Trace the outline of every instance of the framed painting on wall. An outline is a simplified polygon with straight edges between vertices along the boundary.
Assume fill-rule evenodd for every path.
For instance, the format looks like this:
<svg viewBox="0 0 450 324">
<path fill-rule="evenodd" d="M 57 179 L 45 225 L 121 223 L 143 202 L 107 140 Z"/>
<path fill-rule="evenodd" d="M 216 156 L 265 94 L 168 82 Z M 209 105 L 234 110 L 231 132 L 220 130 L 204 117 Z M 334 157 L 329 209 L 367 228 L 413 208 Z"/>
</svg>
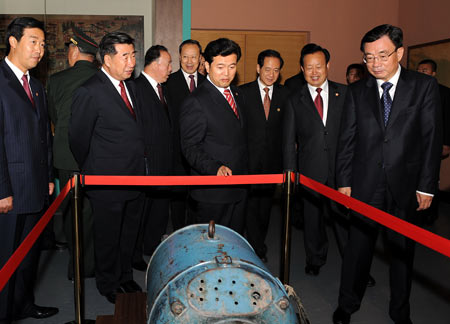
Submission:
<svg viewBox="0 0 450 324">
<path fill-rule="evenodd" d="M 67 55 L 65 44 L 69 39 L 71 35 L 71 27 L 75 25 L 83 30 L 90 37 L 99 42 L 104 35 L 110 32 L 117 31 L 125 32 L 135 39 L 136 59 L 136 65 L 135 74 L 140 72 L 143 68 L 144 62 L 144 16 L 114 16 L 92 15 L 25 15 L 0 15 L 0 60 L 5 56 L 6 48 L 6 29 L 10 22 L 15 18 L 21 16 L 30 16 L 44 22 L 46 31 L 46 40 L 47 46 L 45 55 L 38 66 L 30 72 L 45 84 L 48 77 L 52 74 L 68 68 Z"/>
<path fill-rule="evenodd" d="M 438 65 L 436 76 L 438 82 L 450 88 L 450 38 L 443 40 L 411 46 L 408 47 L 408 64 L 407 62 L 408 69 L 416 70 L 419 62 L 424 59 L 431 59 L 435 61 Z"/>
</svg>

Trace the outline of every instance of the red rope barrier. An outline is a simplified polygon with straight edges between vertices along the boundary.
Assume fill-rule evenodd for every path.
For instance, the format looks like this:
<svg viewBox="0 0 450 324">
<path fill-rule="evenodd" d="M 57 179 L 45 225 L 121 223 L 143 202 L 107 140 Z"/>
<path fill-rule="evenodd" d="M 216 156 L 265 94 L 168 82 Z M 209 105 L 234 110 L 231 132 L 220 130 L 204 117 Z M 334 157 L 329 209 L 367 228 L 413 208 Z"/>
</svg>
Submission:
<svg viewBox="0 0 450 324">
<path fill-rule="evenodd" d="M 315 181 L 302 175 L 300 177 L 300 183 L 313 190 L 318 192 L 327 197 L 389 228 L 407 237 L 444 255 L 450 258 L 450 240 L 444 238 L 398 218 L 360 201 L 340 193 L 316 181 Z"/>
<path fill-rule="evenodd" d="M 263 174 L 259 175 L 244 175 L 222 176 L 104 176 L 88 175 L 82 176 L 82 181 L 84 185 L 102 185 L 145 186 L 149 185 L 154 186 L 191 185 L 226 185 L 249 184 L 272 184 L 283 183 L 283 174 Z"/>
<path fill-rule="evenodd" d="M 72 187 L 72 182 L 68 181 L 58 196 L 44 214 L 20 245 L 3 267 L 0 271 L 0 291 L 2 291 L 4 287 L 10 278 L 22 261 L 26 255 L 40 235 L 62 202 L 69 192 Z"/>
<path fill-rule="evenodd" d="M 341 204 L 405 236 L 450 258 L 450 240 L 446 239 L 400 219 L 353 198 L 344 195 L 320 183 L 301 175 L 300 183 Z M 82 176 L 83 185 L 102 185 L 143 186 L 202 185 L 223 185 L 256 184 L 277 184 L 285 182 L 283 174 L 268 174 L 266 175 L 235 175 L 226 177 L 222 176 L 96 176 L 92 175 Z M 1 291 L 48 223 L 72 187 L 72 183 L 68 182 L 61 192 L 30 233 L 0 271 L 0 291 Z"/>
</svg>

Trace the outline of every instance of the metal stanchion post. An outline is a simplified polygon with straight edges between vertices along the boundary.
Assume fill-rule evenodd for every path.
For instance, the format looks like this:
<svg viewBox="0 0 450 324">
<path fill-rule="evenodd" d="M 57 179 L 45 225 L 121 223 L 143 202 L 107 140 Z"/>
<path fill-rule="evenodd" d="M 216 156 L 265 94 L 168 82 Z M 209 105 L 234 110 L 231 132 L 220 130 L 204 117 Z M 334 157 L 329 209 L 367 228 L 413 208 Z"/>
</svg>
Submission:
<svg viewBox="0 0 450 324">
<path fill-rule="evenodd" d="M 75 317 L 75 320 L 65 324 L 84 324 L 95 323 L 95 320 L 84 320 L 84 299 L 83 284 L 81 280 L 81 266 L 82 268 L 81 257 L 82 253 L 81 246 L 80 220 L 81 206 L 81 202 L 80 177 L 80 173 L 75 173 L 73 178 L 74 184 L 72 191 L 72 206 L 73 228 L 73 244 L 74 286 Z"/>
<path fill-rule="evenodd" d="M 280 267 L 280 279 L 283 284 L 289 284 L 290 262 L 291 235 L 291 229 L 290 210 L 291 212 L 290 199 L 292 194 L 293 188 L 292 174 L 295 174 L 291 171 L 285 171 L 284 174 L 283 190 L 284 192 L 284 215 L 282 223 L 282 239 L 281 250 L 282 248 Z"/>
</svg>

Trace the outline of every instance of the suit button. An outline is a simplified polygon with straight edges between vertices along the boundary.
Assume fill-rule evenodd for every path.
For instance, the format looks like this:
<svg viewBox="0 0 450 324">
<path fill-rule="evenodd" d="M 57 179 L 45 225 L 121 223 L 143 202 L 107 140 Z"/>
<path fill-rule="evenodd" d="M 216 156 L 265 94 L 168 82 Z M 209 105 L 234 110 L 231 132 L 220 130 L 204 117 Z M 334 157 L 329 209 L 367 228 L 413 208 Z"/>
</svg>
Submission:
<svg viewBox="0 0 450 324">
<path fill-rule="evenodd" d="M 384 143 L 388 143 L 388 139 L 386 137 L 384 140 Z"/>
<path fill-rule="evenodd" d="M 324 131 L 324 135 L 328 135 L 328 131 Z"/>
</svg>

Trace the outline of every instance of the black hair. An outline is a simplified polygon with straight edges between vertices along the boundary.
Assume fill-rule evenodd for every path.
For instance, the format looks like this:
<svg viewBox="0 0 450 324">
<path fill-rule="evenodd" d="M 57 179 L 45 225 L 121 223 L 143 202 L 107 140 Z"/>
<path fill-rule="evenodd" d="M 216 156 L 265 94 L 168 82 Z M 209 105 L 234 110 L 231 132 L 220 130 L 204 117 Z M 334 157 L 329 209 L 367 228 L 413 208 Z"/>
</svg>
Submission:
<svg viewBox="0 0 450 324">
<path fill-rule="evenodd" d="M 147 51 L 145 55 L 145 60 L 144 65 L 145 67 L 152 63 L 152 62 L 157 60 L 161 55 L 162 50 L 163 51 L 168 52 L 168 50 L 165 46 L 161 45 L 152 45 Z"/>
<path fill-rule="evenodd" d="M 239 61 L 241 54 L 241 50 L 239 45 L 235 42 L 229 39 L 225 38 L 220 38 L 210 42 L 207 45 L 203 54 L 205 61 L 211 64 L 214 57 L 219 56 L 228 56 L 232 54 L 237 54 L 237 61 Z"/>
<path fill-rule="evenodd" d="M 185 45 L 190 44 L 198 46 L 200 54 L 201 52 L 202 54 L 202 48 L 200 44 L 197 40 L 189 39 L 185 40 L 179 45 L 179 54 L 181 54 L 182 48 Z"/>
<path fill-rule="evenodd" d="M 260 68 L 264 65 L 264 61 L 266 57 L 271 57 L 278 58 L 280 61 L 280 69 L 283 67 L 284 63 L 284 62 L 279 52 L 275 50 L 269 49 L 267 49 L 259 53 L 257 60 L 257 62 L 260 67 Z"/>
<path fill-rule="evenodd" d="M 362 77 L 365 73 L 365 69 L 363 65 L 358 63 L 353 63 L 355 64 L 351 64 L 347 67 L 346 74 L 347 76 L 351 70 L 354 69 L 358 70 L 358 71 Z"/>
<path fill-rule="evenodd" d="M 425 59 L 421 61 L 418 64 L 418 66 L 424 64 L 429 64 L 431 66 L 432 70 L 432 72 L 436 72 L 437 70 L 437 64 L 434 60 L 430 59 Z"/>
<path fill-rule="evenodd" d="M 300 61 L 300 65 L 303 67 L 304 62 L 304 58 L 306 55 L 313 54 L 317 52 L 321 52 L 323 53 L 325 57 L 326 63 L 328 63 L 330 59 L 330 54 L 328 50 L 314 43 L 309 43 L 304 46 L 301 51 Z"/>
<path fill-rule="evenodd" d="M 402 30 L 398 27 L 388 24 L 384 24 L 376 27 L 371 30 L 365 34 L 361 41 L 360 49 L 364 54 L 364 47 L 366 43 L 370 43 L 375 41 L 379 39 L 384 36 L 388 36 L 395 46 L 396 50 L 403 46 L 403 34 Z"/>
<path fill-rule="evenodd" d="M 31 17 L 18 17 L 13 20 L 7 27 L 5 40 L 6 46 L 6 55 L 9 55 L 10 49 L 9 39 L 12 35 L 17 41 L 20 41 L 24 33 L 24 29 L 29 28 L 36 28 L 40 29 L 45 33 L 44 26 L 43 22 Z"/>
<path fill-rule="evenodd" d="M 129 35 L 125 33 L 115 31 L 117 32 L 112 32 L 105 35 L 101 40 L 99 46 L 99 52 L 100 58 L 102 65 L 104 62 L 104 56 L 108 54 L 116 54 L 117 52 L 115 48 L 115 44 L 130 44 L 134 46 L 134 39 Z"/>
</svg>

